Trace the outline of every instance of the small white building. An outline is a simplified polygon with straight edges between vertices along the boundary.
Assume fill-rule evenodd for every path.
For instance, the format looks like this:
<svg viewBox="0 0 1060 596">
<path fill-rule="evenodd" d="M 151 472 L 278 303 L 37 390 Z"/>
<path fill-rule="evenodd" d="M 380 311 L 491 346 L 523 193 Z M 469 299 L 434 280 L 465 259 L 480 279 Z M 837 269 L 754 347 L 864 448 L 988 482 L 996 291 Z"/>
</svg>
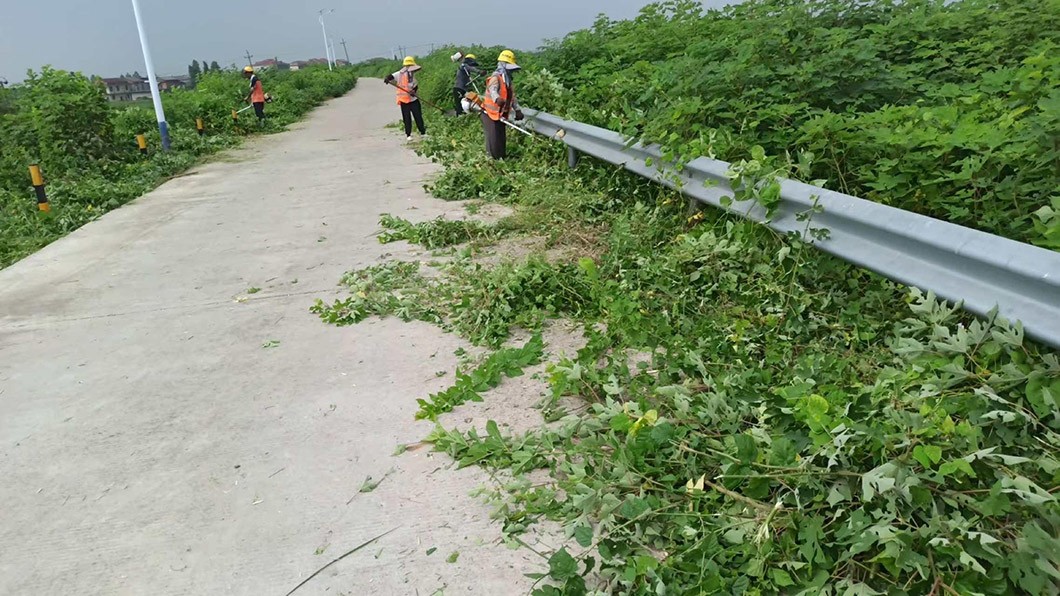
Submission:
<svg viewBox="0 0 1060 596">
<path fill-rule="evenodd" d="M 133 101 L 151 97 L 151 90 L 150 85 L 146 79 L 131 77 L 119 77 L 117 78 L 104 78 L 102 80 L 106 87 L 108 99 L 113 102 L 124 101 Z"/>
</svg>

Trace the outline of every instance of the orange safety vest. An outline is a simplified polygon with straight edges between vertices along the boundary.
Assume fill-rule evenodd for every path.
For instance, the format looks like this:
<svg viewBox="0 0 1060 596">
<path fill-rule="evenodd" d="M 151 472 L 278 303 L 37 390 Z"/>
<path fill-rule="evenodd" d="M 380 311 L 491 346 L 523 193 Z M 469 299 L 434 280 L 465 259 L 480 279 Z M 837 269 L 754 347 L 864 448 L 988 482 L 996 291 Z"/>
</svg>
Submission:
<svg viewBox="0 0 1060 596">
<path fill-rule="evenodd" d="M 396 85 L 400 88 L 396 88 L 397 98 L 398 105 L 411 103 L 418 99 L 407 91 L 415 91 L 415 80 L 412 72 L 403 68 L 398 74 Z"/>
<path fill-rule="evenodd" d="M 251 99 L 251 103 L 265 103 L 265 97 L 261 81 L 256 76 L 252 82 Z"/>
<path fill-rule="evenodd" d="M 514 102 L 515 93 L 513 88 L 508 84 L 506 75 L 497 70 L 487 79 L 485 96 L 483 100 L 483 110 L 491 120 L 496 121 L 507 119 Z"/>
</svg>

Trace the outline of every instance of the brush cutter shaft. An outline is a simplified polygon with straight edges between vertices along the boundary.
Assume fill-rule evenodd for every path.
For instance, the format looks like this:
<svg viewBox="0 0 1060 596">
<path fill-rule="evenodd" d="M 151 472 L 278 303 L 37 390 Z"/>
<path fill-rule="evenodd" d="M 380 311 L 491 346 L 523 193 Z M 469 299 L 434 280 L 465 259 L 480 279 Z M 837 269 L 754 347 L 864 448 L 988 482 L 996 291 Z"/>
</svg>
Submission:
<svg viewBox="0 0 1060 596">
<path fill-rule="evenodd" d="M 393 82 L 389 81 L 384 81 L 386 84 L 391 85 L 404 92 L 414 97 L 418 100 L 423 101 L 427 105 L 431 107 L 439 110 L 445 112 L 446 110 L 434 104 L 419 96 L 415 93 Z"/>
</svg>

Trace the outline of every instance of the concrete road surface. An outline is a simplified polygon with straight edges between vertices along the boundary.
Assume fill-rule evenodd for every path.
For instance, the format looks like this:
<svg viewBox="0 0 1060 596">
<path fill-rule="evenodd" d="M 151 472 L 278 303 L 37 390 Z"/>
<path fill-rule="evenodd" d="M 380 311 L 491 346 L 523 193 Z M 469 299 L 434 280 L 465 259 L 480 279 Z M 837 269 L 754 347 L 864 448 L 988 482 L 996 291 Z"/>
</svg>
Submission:
<svg viewBox="0 0 1060 596">
<path fill-rule="evenodd" d="M 433 167 L 404 146 L 404 137 L 383 126 L 400 116 L 390 90 L 377 81 L 364 79 L 353 93 L 327 104 L 289 132 L 258 139 L 178 178 L 0 273 L 0 594 L 283 595 L 324 564 L 378 534 L 394 531 L 314 578 L 295 594 L 519 594 L 528 591 L 523 573 L 542 570 L 542 560 L 525 549 L 515 551 L 498 544 L 499 530 L 471 491 L 487 479 L 478 469 L 453 470 L 447 457 L 422 448 L 394 458 L 395 446 L 423 439 L 432 425 L 414 422 L 415 400 L 448 385 L 454 365 L 459 339 L 426 325 L 383 320 L 343 329 L 326 326 L 307 310 L 316 298 L 334 299 L 342 272 L 393 256 L 412 259 L 414 248 L 379 244 L 373 234 L 383 211 L 419 220 L 460 209 L 426 196 L 421 185 Z M 358 492 L 369 476 L 380 485 L 370 492 Z"/>
</svg>

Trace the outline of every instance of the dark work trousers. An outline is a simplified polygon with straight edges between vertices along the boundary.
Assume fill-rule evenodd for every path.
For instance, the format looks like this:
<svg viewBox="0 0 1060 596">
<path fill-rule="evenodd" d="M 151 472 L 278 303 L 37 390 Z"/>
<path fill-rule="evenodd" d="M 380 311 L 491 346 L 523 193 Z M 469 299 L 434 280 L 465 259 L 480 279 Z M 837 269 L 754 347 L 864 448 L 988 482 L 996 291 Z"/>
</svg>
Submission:
<svg viewBox="0 0 1060 596">
<path fill-rule="evenodd" d="M 264 110 L 265 102 L 254 102 L 253 105 L 256 115 L 260 122 L 263 123 L 266 117 Z"/>
<path fill-rule="evenodd" d="M 410 136 L 412 131 L 412 122 L 414 117 L 418 129 L 421 135 L 426 134 L 426 130 L 423 118 L 422 111 L 421 102 L 417 100 L 407 103 L 401 104 L 401 110 L 406 136 Z"/>
<path fill-rule="evenodd" d="M 461 101 L 466 95 L 466 91 L 458 88 L 453 89 L 454 100 L 454 104 L 456 115 L 462 115 L 465 113 L 462 106 Z"/>
<path fill-rule="evenodd" d="M 491 120 L 487 114 L 481 113 L 487 152 L 493 159 L 504 159 L 506 156 L 506 133 L 507 127 L 503 122 Z"/>
</svg>

